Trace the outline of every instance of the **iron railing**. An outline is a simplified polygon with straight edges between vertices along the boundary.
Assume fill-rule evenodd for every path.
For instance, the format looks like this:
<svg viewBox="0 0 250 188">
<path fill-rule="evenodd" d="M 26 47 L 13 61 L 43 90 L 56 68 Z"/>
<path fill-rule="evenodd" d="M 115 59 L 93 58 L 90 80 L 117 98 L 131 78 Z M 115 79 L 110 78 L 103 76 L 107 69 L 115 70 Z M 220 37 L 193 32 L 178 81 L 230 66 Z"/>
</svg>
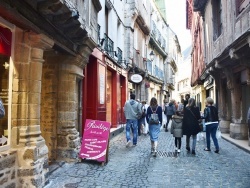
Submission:
<svg viewBox="0 0 250 188">
<path fill-rule="evenodd" d="M 114 52 L 115 54 L 114 49 L 114 42 L 110 39 L 106 33 L 104 33 L 104 50 L 112 57 L 114 57 Z"/>
</svg>

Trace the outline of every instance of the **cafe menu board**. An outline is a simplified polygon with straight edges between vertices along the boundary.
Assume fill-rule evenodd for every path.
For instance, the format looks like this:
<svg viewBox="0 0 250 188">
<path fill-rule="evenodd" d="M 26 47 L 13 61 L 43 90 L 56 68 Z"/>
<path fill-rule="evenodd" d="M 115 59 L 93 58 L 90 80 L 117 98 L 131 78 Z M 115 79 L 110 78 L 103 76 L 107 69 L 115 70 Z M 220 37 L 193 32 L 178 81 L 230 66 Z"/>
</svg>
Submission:
<svg viewBox="0 0 250 188">
<path fill-rule="evenodd" d="M 110 122 L 100 121 L 96 120 L 86 119 L 84 131 L 80 153 L 80 158 L 84 159 L 95 160 L 99 161 L 100 162 L 106 162 L 107 149 L 109 140 L 110 126 Z"/>
</svg>

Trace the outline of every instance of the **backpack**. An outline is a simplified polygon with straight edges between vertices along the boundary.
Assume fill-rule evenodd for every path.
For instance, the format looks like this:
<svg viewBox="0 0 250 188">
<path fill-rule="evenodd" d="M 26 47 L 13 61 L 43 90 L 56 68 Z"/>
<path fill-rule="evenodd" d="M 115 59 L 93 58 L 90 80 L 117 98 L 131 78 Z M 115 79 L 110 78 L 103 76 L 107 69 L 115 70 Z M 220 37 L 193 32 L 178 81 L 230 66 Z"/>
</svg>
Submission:
<svg viewBox="0 0 250 188">
<path fill-rule="evenodd" d="M 158 105 L 155 111 L 153 111 L 151 107 L 150 107 L 152 111 L 152 113 L 149 119 L 149 125 L 158 124 L 159 124 L 159 118 L 157 113 L 156 112 L 158 108 Z"/>
<path fill-rule="evenodd" d="M 0 100 L 0 119 L 4 117 L 5 115 L 5 111 L 1 98 Z"/>
</svg>

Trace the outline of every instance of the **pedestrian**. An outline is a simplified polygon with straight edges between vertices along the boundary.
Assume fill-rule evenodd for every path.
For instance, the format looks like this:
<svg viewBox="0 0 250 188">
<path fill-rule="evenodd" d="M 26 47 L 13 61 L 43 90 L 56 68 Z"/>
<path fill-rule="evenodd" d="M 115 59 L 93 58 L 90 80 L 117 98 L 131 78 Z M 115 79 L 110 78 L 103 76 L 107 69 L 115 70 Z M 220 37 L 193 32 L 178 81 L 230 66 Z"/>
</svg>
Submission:
<svg viewBox="0 0 250 188">
<path fill-rule="evenodd" d="M 250 108 L 249 106 L 247 117 L 248 121 L 248 126 L 249 134 L 250 136 Z"/>
<path fill-rule="evenodd" d="M 188 103 L 189 97 L 190 99 L 190 94 L 186 94 L 185 96 L 184 105 L 184 109 Z"/>
<path fill-rule="evenodd" d="M 219 147 L 218 140 L 216 137 L 216 132 L 218 128 L 218 119 L 219 121 L 218 115 L 218 111 L 216 107 L 214 105 L 213 107 L 214 101 L 211 97 L 207 97 L 209 98 L 206 98 L 206 107 L 204 110 L 204 115 L 206 130 L 206 139 L 207 147 L 203 150 L 207 151 L 211 151 L 210 144 L 210 137 L 211 135 L 215 148 L 215 153 L 219 153 Z"/>
<path fill-rule="evenodd" d="M 171 134 L 173 134 L 173 136 L 175 139 L 175 151 L 178 153 L 180 153 L 181 145 L 181 139 L 183 135 L 182 126 L 182 121 L 183 117 L 175 115 L 173 115 L 172 120 L 171 130 Z"/>
<path fill-rule="evenodd" d="M 173 103 L 175 107 L 176 111 L 178 108 L 178 104 L 175 99 L 173 99 Z"/>
<path fill-rule="evenodd" d="M 131 144 L 130 129 L 132 129 L 133 135 L 133 146 L 135 146 L 137 145 L 138 127 L 138 117 L 141 116 L 141 104 L 136 101 L 135 100 L 135 94 L 132 93 L 130 96 L 130 100 L 127 100 L 125 103 L 124 108 L 124 112 L 126 119 L 126 138 L 127 140 L 126 147 L 129 147 Z"/>
<path fill-rule="evenodd" d="M 137 122 L 138 128 L 138 136 L 141 136 L 141 124 L 142 116 L 140 117 L 138 117 L 138 124 Z M 141 104 L 140 99 L 135 100 L 141 105 L 142 108 L 142 102 Z"/>
<path fill-rule="evenodd" d="M 181 99 L 181 101 L 178 106 L 176 113 L 178 116 L 183 116 L 184 106 L 184 99 Z"/>
<path fill-rule="evenodd" d="M 145 117 L 145 128 L 144 132 L 145 134 L 149 134 L 149 126 L 146 120 L 146 115 Z M 147 110 L 149 106 L 147 103 L 147 101 L 145 101 L 145 103 L 144 108 L 146 109 L 146 113 L 147 115 Z"/>
<path fill-rule="evenodd" d="M 188 101 L 188 105 L 187 103 L 185 110 L 184 108 L 183 123 L 183 135 L 186 135 L 186 148 L 189 153 L 190 149 L 190 138 L 192 135 L 192 154 L 196 155 L 195 151 L 197 135 L 201 130 L 200 129 L 198 120 L 200 120 L 201 119 L 200 112 L 199 108 L 195 106 L 195 99 L 193 98 L 189 98 Z"/>
<path fill-rule="evenodd" d="M 149 126 L 149 131 L 151 143 L 151 153 L 152 153 L 155 158 L 156 156 L 157 147 L 158 141 L 158 137 L 160 132 L 160 128 L 162 123 L 162 108 L 159 104 L 158 106 L 157 99 L 154 97 L 152 97 L 150 101 L 150 105 L 147 109 L 146 120 L 148 122 Z"/>
<path fill-rule="evenodd" d="M 172 120 L 172 116 L 176 113 L 176 109 L 174 104 L 174 100 L 171 100 L 169 103 L 169 105 L 165 107 L 165 115 L 167 116 L 167 120 L 165 130 L 165 132 L 168 132 L 168 125 L 171 118 Z"/>
<path fill-rule="evenodd" d="M 145 123 L 146 121 L 146 109 L 147 111 L 146 106 L 146 101 L 142 101 L 141 103 L 142 105 L 141 109 L 142 107 L 142 115 L 139 122 L 140 124 L 140 128 L 141 126 L 140 130 L 140 134 L 147 134 L 146 129 L 145 131 L 146 127 Z"/>
</svg>

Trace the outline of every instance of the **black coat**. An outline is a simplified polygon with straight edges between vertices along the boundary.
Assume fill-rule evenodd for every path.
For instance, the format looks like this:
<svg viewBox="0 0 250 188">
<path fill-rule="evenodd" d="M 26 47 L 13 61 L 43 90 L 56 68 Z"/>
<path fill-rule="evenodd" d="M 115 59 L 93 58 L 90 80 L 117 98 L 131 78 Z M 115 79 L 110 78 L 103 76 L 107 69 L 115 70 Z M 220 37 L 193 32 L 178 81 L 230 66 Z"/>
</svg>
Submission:
<svg viewBox="0 0 250 188">
<path fill-rule="evenodd" d="M 198 120 L 201 119 L 199 108 L 197 107 L 189 108 L 191 107 L 187 107 L 184 109 L 183 124 L 183 134 L 186 135 L 195 135 L 199 133 L 200 132 L 200 128 L 199 125 Z"/>
</svg>

